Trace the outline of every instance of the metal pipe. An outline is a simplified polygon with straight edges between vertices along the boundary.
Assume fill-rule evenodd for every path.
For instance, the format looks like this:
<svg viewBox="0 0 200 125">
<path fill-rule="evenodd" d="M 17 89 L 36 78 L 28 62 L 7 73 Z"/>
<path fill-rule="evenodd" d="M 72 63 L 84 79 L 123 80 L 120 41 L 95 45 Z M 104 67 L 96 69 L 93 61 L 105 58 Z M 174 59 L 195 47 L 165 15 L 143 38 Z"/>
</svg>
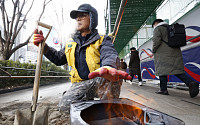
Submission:
<svg viewBox="0 0 200 125">
<path fill-rule="evenodd" d="M 109 33 L 111 33 L 111 22 L 110 9 L 110 0 L 108 0 L 108 23 Z"/>
<path fill-rule="evenodd" d="M 35 78 L 35 76 L 0 76 L 0 78 Z M 65 78 L 70 77 L 72 76 L 39 76 L 42 78 L 54 78 L 67 77 Z"/>
<path fill-rule="evenodd" d="M 112 43 L 114 43 L 114 41 L 118 32 L 119 27 L 123 14 L 126 4 L 128 0 L 122 0 L 120 6 L 116 20 L 114 28 L 112 35 L 113 36 L 114 36 Z"/>
<path fill-rule="evenodd" d="M 9 67 L 0 67 L 0 70 L 6 69 L 11 69 L 20 70 L 31 71 L 35 71 L 37 69 L 27 69 L 23 68 Z M 41 70 L 42 72 L 53 73 L 59 73 L 66 74 L 66 72 L 59 72 L 51 71 Z M 4 71 L 5 71 L 6 70 L 4 70 Z M 8 73 L 7 72 L 7 74 L 8 74 Z"/>
<path fill-rule="evenodd" d="M 138 41 L 139 43 L 138 36 L 138 32 L 137 35 L 137 48 L 139 47 L 138 43 L 139 45 Z"/>
</svg>

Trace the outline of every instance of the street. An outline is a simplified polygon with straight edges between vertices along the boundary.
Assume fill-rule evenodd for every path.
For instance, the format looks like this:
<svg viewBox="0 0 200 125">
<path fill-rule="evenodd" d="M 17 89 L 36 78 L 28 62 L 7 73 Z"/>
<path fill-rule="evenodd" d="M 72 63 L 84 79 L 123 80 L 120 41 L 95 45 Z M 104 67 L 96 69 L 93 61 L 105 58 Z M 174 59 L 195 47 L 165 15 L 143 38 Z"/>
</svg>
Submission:
<svg viewBox="0 0 200 125">
<path fill-rule="evenodd" d="M 67 90 L 70 86 L 70 82 L 65 82 L 67 83 L 58 84 L 54 84 L 45 86 L 41 86 L 39 87 L 38 102 L 40 102 L 40 100 L 49 98 L 60 99 L 62 95 L 63 92 Z M 31 88 L 29 89 L 28 89 L 12 92 L 10 93 L 0 94 L 0 105 L 12 102 L 16 102 L 17 103 L 25 101 L 30 101 L 31 103 L 32 99 L 33 89 Z"/>
</svg>

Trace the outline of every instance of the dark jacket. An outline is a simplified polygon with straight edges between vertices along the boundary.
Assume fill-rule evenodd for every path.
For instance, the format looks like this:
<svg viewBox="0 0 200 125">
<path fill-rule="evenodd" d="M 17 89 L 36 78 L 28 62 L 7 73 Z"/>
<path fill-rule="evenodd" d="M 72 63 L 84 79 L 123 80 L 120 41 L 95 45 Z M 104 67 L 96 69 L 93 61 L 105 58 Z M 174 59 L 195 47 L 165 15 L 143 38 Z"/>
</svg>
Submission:
<svg viewBox="0 0 200 125">
<path fill-rule="evenodd" d="M 163 39 L 163 40 L 168 42 L 167 33 L 167 28 L 161 25 L 168 25 L 167 23 L 163 22 L 161 22 L 155 27 L 152 40 L 153 42 L 153 46 L 152 50 L 154 55 L 155 73 L 157 76 L 170 75 L 182 74 L 185 73 L 184 68 L 183 60 L 182 58 L 182 54 L 180 48 L 172 48 L 170 47 L 165 43 L 161 40 Z"/>
<path fill-rule="evenodd" d="M 139 53 L 136 49 L 135 51 L 131 51 L 131 53 L 129 65 L 129 73 L 130 75 L 133 74 L 135 75 L 140 74 L 140 62 Z"/>
<path fill-rule="evenodd" d="M 89 70 L 85 59 L 86 55 L 85 54 L 87 45 L 88 46 L 100 38 L 99 34 L 98 33 L 96 29 L 85 42 L 81 46 L 81 39 L 79 38 L 79 34 L 78 32 L 74 35 L 73 40 L 77 43 L 75 57 L 76 62 L 76 67 L 78 71 L 79 75 L 82 79 L 88 79 Z M 120 64 L 117 51 L 115 50 L 110 37 L 106 35 L 105 36 L 100 48 L 100 66 L 110 66 L 114 68 L 120 67 L 119 66 Z M 61 49 L 60 51 L 56 51 L 54 48 L 50 47 L 46 47 L 47 49 L 45 53 L 44 53 L 45 55 L 50 61 L 59 66 L 67 63 L 67 61 L 65 53 L 65 48 Z"/>
<path fill-rule="evenodd" d="M 127 69 L 127 65 L 126 62 L 120 62 L 120 68 L 123 69 Z"/>
</svg>

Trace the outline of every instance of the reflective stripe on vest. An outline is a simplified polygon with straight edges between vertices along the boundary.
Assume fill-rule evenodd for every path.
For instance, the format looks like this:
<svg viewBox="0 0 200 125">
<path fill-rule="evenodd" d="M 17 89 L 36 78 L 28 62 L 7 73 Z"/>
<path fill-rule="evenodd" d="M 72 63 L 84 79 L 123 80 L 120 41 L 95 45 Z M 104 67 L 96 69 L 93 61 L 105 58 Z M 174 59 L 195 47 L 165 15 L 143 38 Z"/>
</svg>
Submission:
<svg viewBox="0 0 200 125">
<path fill-rule="evenodd" d="M 102 44 L 104 37 L 102 34 L 99 39 L 93 43 L 89 44 L 86 49 L 86 60 L 88 67 L 90 71 L 91 72 L 99 68 L 100 68 L 100 45 Z M 65 50 L 65 54 L 67 59 L 68 65 L 72 67 L 72 70 L 70 72 L 71 78 L 70 78 L 72 83 L 76 82 L 80 82 L 84 80 L 85 79 L 81 79 L 75 66 L 75 51 L 77 43 L 72 39 L 70 39 L 70 41 L 66 43 Z"/>
</svg>

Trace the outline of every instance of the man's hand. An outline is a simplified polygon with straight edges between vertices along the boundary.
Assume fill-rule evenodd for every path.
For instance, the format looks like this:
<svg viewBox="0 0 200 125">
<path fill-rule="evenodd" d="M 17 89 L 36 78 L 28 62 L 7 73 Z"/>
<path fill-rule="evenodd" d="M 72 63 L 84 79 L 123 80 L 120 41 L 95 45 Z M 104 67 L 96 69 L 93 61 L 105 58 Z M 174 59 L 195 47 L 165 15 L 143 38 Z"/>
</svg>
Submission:
<svg viewBox="0 0 200 125">
<path fill-rule="evenodd" d="M 118 81 L 121 79 L 131 80 L 132 77 L 127 73 L 123 71 L 115 69 L 116 68 L 106 67 L 102 67 L 98 69 L 93 72 L 92 72 L 88 75 L 89 79 L 92 79 L 96 77 L 102 77 L 108 80 L 113 82 Z"/>
<path fill-rule="evenodd" d="M 33 41 L 34 45 L 39 46 L 39 43 L 42 43 L 44 39 L 43 32 L 40 30 L 38 35 L 38 30 L 37 28 L 34 32 L 34 40 Z"/>
</svg>

